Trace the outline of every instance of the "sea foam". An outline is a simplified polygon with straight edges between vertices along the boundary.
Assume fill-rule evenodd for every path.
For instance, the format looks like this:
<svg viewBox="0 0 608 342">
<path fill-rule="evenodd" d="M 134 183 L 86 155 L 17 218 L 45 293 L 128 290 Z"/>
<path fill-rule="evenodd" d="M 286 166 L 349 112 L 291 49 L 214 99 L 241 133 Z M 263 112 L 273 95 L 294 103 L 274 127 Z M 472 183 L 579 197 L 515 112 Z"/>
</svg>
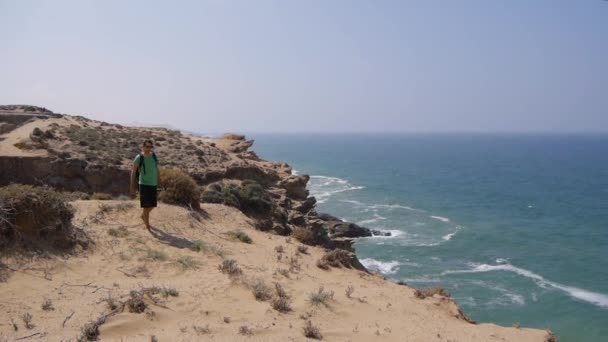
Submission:
<svg viewBox="0 0 608 342">
<path fill-rule="evenodd" d="M 474 273 L 494 271 L 506 271 L 515 273 L 533 280 L 539 287 L 546 288 L 550 288 L 551 287 L 562 291 L 572 297 L 604 308 L 608 308 L 608 295 L 565 285 L 545 279 L 545 278 L 531 271 L 514 266 L 512 264 L 506 263 L 506 259 L 498 259 L 504 262 L 497 265 L 481 264 L 470 264 L 473 268 L 469 270 L 452 270 L 444 271 L 442 275 L 448 274 L 469 273 Z"/>
<path fill-rule="evenodd" d="M 394 261 L 384 262 L 371 258 L 366 258 L 359 261 L 368 269 L 373 271 L 377 271 L 384 274 L 395 274 L 399 270 L 399 266 L 401 265 L 398 261 Z"/>
</svg>

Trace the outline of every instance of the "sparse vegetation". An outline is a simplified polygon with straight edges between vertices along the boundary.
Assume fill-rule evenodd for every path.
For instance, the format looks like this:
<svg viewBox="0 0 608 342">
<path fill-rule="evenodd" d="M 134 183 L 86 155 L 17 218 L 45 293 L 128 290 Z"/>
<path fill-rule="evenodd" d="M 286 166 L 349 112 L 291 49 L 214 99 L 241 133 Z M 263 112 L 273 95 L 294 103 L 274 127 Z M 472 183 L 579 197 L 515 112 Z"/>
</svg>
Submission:
<svg viewBox="0 0 608 342">
<path fill-rule="evenodd" d="M 240 241 L 246 243 L 250 244 L 252 243 L 252 239 L 244 232 L 240 230 L 236 230 L 234 231 L 230 231 L 226 233 L 228 236 L 232 238 Z"/>
<path fill-rule="evenodd" d="M 198 186 L 192 177 L 178 169 L 168 169 L 164 168 L 160 170 L 160 187 L 164 188 L 164 191 L 160 192 L 159 197 L 160 200 L 166 203 L 182 205 L 196 209 L 200 208 L 199 200 L 200 198 L 200 191 Z"/>
<path fill-rule="evenodd" d="M 108 234 L 111 236 L 119 238 L 125 237 L 129 235 L 129 233 L 127 229 L 124 227 L 122 226 L 118 228 L 112 228 L 108 229 Z"/>
<path fill-rule="evenodd" d="M 271 288 L 267 285 L 266 285 L 264 281 L 260 279 L 256 279 L 252 285 L 251 286 L 251 290 L 256 300 L 263 301 L 264 301 L 268 300 L 272 298 L 272 292 Z"/>
<path fill-rule="evenodd" d="M 285 313 L 289 312 L 292 310 L 291 306 L 291 302 L 289 298 L 281 297 L 275 297 L 271 302 L 271 304 L 272 308 L 280 312 Z"/>
<path fill-rule="evenodd" d="M 77 244 L 86 247 L 89 241 L 84 232 L 72 226 L 71 221 L 74 214 L 73 208 L 66 200 L 63 194 L 47 187 L 35 187 L 28 185 L 11 185 L 0 188 L 0 248 L 7 246 L 18 236 L 45 242 L 60 248 L 70 248 Z"/>
<path fill-rule="evenodd" d="M 198 326 L 194 325 L 193 328 L 193 329 L 197 335 L 205 335 L 210 333 L 211 331 L 209 327 L 209 325 L 202 326 Z"/>
<path fill-rule="evenodd" d="M 299 253 L 306 254 L 307 256 L 308 252 L 308 247 L 303 245 L 298 245 L 297 250 Z"/>
<path fill-rule="evenodd" d="M 350 299 L 352 295 L 353 294 L 355 289 L 354 286 L 350 285 L 348 285 L 345 291 L 345 293 L 346 297 Z"/>
<path fill-rule="evenodd" d="M 146 310 L 147 306 L 144 300 L 143 292 L 133 290 L 131 291 L 130 292 L 130 298 L 127 300 L 126 305 L 129 310 L 129 312 L 136 313 L 142 313 Z"/>
<path fill-rule="evenodd" d="M 290 278 L 290 271 L 287 269 L 281 268 L 279 268 L 275 271 L 278 273 L 282 275 L 287 278 Z"/>
<path fill-rule="evenodd" d="M 165 261 L 169 258 L 168 257 L 164 252 L 151 249 L 148 249 L 146 252 L 146 259 L 157 261 Z"/>
<path fill-rule="evenodd" d="M 42 304 L 41 307 L 44 311 L 53 311 L 54 309 L 54 307 L 52 303 L 51 299 L 45 299 Z"/>
<path fill-rule="evenodd" d="M 325 291 L 323 286 L 320 286 L 317 291 L 310 293 L 309 298 L 310 303 L 314 305 L 318 305 L 322 304 L 327 306 L 329 301 L 333 299 L 334 295 L 334 291 Z"/>
<path fill-rule="evenodd" d="M 222 273 L 227 274 L 231 276 L 234 276 L 242 274 L 242 271 L 237 262 L 233 259 L 226 259 L 219 265 L 219 269 Z"/>
<path fill-rule="evenodd" d="M 29 312 L 22 314 L 21 318 L 25 325 L 27 329 L 33 329 L 35 326 L 32 322 L 33 317 Z"/>
<path fill-rule="evenodd" d="M 248 336 L 253 335 L 253 330 L 247 326 L 245 325 L 243 325 L 239 327 L 239 334 Z"/>
<path fill-rule="evenodd" d="M 279 245 L 274 248 L 277 253 L 284 253 L 285 251 L 284 247 L 283 245 Z"/>
<path fill-rule="evenodd" d="M 202 193 L 201 201 L 208 203 L 217 203 L 235 207 L 246 213 L 261 214 L 268 213 L 272 206 L 265 189 L 258 183 L 252 180 L 243 180 L 240 185 L 229 183 L 214 183 L 208 186 L 206 190 Z"/>
<path fill-rule="evenodd" d="M 436 287 L 434 288 L 417 289 L 414 294 L 416 298 L 423 299 L 434 296 L 436 294 L 446 297 L 451 297 L 450 293 L 446 290 L 440 287 Z"/>
<path fill-rule="evenodd" d="M 318 327 L 312 324 L 313 323 L 309 320 L 308 320 L 303 328 L 304 337 L 320 340 L 323 338 L 321 333 Z"/>
<path fill-rule="evenodd" d="M 194 269 L 198 269 L 198 262 L 191 257 L 187 256 L 177 259 L 176 263 L 177 262 L 184 270 Z"/>
</svg>

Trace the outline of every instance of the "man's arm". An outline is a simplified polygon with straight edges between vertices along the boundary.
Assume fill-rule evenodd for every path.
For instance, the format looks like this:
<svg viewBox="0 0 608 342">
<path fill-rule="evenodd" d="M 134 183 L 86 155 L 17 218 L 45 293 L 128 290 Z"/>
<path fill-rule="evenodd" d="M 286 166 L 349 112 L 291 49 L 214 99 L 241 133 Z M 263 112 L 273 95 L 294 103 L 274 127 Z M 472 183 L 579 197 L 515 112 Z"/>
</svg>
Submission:
<svg viewBox="0 0 608 342">
<path fill-rule="evenodd" d="M 138 168 L 136 164 L 133 164 L 132 167 L 130 178 L 130 190 L 131 194 L 135 194 L 136 190 L 137 192 L 136 183 L 136 173 Z"/>
</svg>

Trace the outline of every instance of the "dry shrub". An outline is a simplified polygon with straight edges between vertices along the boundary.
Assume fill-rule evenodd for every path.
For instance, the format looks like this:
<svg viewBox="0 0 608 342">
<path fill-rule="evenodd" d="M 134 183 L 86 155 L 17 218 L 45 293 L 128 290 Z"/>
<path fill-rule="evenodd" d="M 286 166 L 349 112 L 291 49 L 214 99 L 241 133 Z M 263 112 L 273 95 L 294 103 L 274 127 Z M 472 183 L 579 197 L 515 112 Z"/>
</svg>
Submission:
<svg viewBox="0 0 608 342">
<path fill-rule="evenodd" d="M 130 293 L 130 297 L 127 301 L 126 304 L 127 308 L 128 306 L 129 312 L 136 313 L 143 313 L 147 307 L 146 302 L 145 304 L 144 299 L 143 292 L 135 291 L 131 291 Z"/>
<path fill-rule="evenodd" d="M 303 328 L 304 337 L 320 340 L 323 338 L 318 327 L 312 324 L 312 323 L 309 319 Z"/>
<path fill-rule="evenodd" d="M 79 243 L 82 247 L 88 246 L 89 240 L 84 232 L 80 229 L 73 227 L 71 223 L 74 214 L 74 210 L 61 193 L 47 187 L 34 187 L 30 185 L 11 185 L 0 188 L 0 247 L 6 246 L 15 240 L 16 236 L 43 241 L 59 248 L 70 248 Z"/>
<path fill-rule="evenodd" d="M 317 262 L 317 267 L 327 270 L 331 267 L 336 267 L 338 268 L 343 266 L 349 268 L 353 267 L 353 261 L 354 255 L 350 252 L 340 249 L 335 249 L 325 253 L 323 257 Z"/>
<path fill-rule="evenodd" d="M 309 229 L 301 227 L 295 227 L 292 232 L 292 236 L 299 241 L 305 244 L 313 245 L 314 243 L 314 236 L 313 232 Z"/>
<path fill-rule="evenodd" d="M 299 253 L 306 254 L 307 256 L 308 252 L 308 247 L 303 245 L 299 245 L 297 248 L 297 250 Z"/>
<path fill-rule="evenodd" d="M 51 311 L 55 310 L 53 305 L 51 299 L 45 299 L 42 304 L 41 307 L 44 311 Z"/>
<path fill-rule="evenodd" d="M 291 306 L 291 302 L 289 298 L 283 297 L 276 297 L 272 300 L 271 304 L 272 308 L 280 312 L 285 313 L 289 312 L 292 310 Z"/>
<path fill-rule="evenodd" d="M 110 236 L 117 237 L 124 237 L 128 236 L 129 233 L 127 229 L 123 226 L 116 228 L 112 228 L 108 229 L 108 233 Z"/>
<path fill-rule="evenodd" d="M 263 301 L 264 301 L 268 300 L 272 298 L 272 292 L 271 288 L 267 285 L 265 283 L 262 279 L 256 279 L 252 285 L 251 284 L 251 289 L 254 296 L 256 300 Z"/>
<path fill-rule="evenodd" d="M 310 293 L 309 298 L 310 303 L 314 305 L 318 305 L 322 304 L 327 306 L 328 301 L 332 300 L 334 297 L 334 292 L 332 291 L 325 291 L 323 286 L 320 286 L 316 292 L 314 292 Z"/>
<path fill-rule="evenodd" d="M 198 209 L 200 208 L 199 197 L 200 199 L 200 191 L 198 186 L 192 177 L 180 170 L 175 168 L 171 169 L 160 169 L 160 186 L 165 190 L 160 192 L 159 197 L 160 200 L 166 203 L 183 205 Z"/>
<path fill-rule="evenodd" d="M 416 297 L 420 299 L 424 299 L 428 297 L 432 297 L 433 295 L 437 294 L 444 297 L 451 297 L 450 293 L 446 290 L 440 287 L 436 287 L 434 288 L 417 289 L 414 294 L 415 296 Z"/>
<path fill-rule="evenodd" d="M 239 327 L 239 334 L 246 335 L 248 336 L 253 335 L 253 330 L 247 326 L 245 325 L 243 325 Z"/>
<path fill-rule="evenodd" d="M 244 232 L 240 230 L 236 230 L 234 231 L 230 231 L 226 233 L 228 236 L 232 238 L 240 241 L 246 243 L 250 244 L 252 243 L 252 239 Z"/>
<path fill-rule="evenodd" d="M 222 273 L 227 274 L 231 276 L 236 276 L 242 274 L 242 271 L 238 264 L 235 260 L 231 259 L 226 259 L 220 264 L 218 268 Z"/>
</svg>

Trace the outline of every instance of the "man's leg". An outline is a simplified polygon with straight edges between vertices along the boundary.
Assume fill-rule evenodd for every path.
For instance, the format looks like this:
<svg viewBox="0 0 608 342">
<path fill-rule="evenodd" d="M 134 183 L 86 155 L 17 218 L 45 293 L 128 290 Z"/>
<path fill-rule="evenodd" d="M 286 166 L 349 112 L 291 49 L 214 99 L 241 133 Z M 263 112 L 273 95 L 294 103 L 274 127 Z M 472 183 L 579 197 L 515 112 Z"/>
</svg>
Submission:
<svg viewBox="0 0 608 342">
<path fill-rule="evenodd" d="M 150 230 L 149 216 L 152 209 L 154 208 L 150 207 L 147 207 L 149 208 L 144 208 L 143 212 L 142 217 L 146 226 L 146 229 Z"/>
</svg>

